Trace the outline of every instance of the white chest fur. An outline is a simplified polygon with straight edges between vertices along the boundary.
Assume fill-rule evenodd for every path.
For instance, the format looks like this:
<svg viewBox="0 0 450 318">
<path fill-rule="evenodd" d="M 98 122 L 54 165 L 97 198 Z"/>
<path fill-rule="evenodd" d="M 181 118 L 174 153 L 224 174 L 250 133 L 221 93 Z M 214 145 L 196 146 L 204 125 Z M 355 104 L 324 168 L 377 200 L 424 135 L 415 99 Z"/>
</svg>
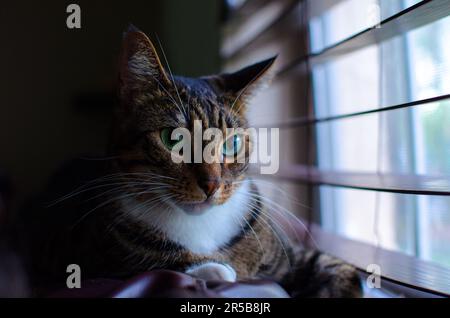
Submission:
<svg viewBox="0 0 450 318">
<path fill-rule="evenodd" d="M 248 206 L 249 198 L 247 194 L 249 190 L 249 186 L 248 182 L 244 182 L 241 186 L 226 203 L 219 206 L 212 207 L 207 211 L 201 215 L 191 215 L 172 209 L 158 211 L 146 212 L 139 208 L 138 204 L 131 201 L 123 202 L 124 208 L 148 224 L 161 230 L 173 241 L 183 246 L 193 252 L 206 255 L 214 253 L 219 248 L 227 243 L 242 230 L 245 225 L 244 217 L 250 209 Z"/>
</svg>

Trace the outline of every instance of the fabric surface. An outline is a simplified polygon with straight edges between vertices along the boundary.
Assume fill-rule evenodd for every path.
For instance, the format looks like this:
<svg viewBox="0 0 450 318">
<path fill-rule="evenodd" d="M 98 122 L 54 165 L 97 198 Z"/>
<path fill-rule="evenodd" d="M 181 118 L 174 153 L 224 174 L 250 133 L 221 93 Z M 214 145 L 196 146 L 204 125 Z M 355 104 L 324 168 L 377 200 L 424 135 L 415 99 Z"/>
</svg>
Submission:
<svg viewBox="0 0 450 318">
<path fill-rule="evenodd" d="M 47 295 L 51 298 L 146 298 L 157 297 L 180 298 L 215 298 L 226 297 L 237 298 L 241 297 L 252 298 L 284 298 L 289 297 L 286 293 L 279 285 L 272 282 L 263 280 L 234 283 L 220 282 L 206 282 L 182 273 L 166 270 L 157 270 L 145 273 L 127 280 L 99 279 L 85 281 L 81 283 L 81 288 L 77 289 L 62 288 Z"/>
</svg>

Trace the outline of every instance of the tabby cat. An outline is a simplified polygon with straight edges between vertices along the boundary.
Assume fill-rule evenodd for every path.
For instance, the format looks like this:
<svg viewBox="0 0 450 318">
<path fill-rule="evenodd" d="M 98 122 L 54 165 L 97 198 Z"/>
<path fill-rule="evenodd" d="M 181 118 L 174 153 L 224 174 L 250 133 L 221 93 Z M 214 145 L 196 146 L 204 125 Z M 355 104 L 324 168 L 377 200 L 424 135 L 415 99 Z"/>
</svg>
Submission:
<svg viewBox="0 0 450 318">
<path fill-rule="evenodd" d="M 291 295 L 302 297 L 358 297 L 361 293 L 360 281 L 354 268 L 334 258 L 314 250 L 289 248 L 274 231 L 276 229 L 253 181 L 246 175 L 252 140 L 251 136 L 240 137 L 235 135 L 233 140 L 246 146 L 245 162 L 221 163 L 174 163 L 171 159 L 171 150 L 178 141 L 170 138 L 172 130 L 178 127 L 192 129 L 194 120 L 201 120 L 204 129 L 212 127 L 222 130 L 234 127 L 247 128 L 246 105 L 259 86 L 268 80 L 274 58 L 247 67 L 235 73 L 197 78 L 172 77 L 164 68 L 151 41 L 144 33 L 133 27 L 125 32 L 120 67 L 119 100 L 112 131 L 109 150 L 110 156 L 102 168 L 86 168 L 84 174 L 90 169 L 99 178 L 89 182 L 77 172 L 63 176 L 67 180 L 78 181 L 84 185 L 51 207 L 40 211 L 28 219 L 28 234 L 32 248 L 33 273 L 43 281 L 53 279 L 65 282 L 66 266 L 73 263 L 81 265 L 84 277 L 126 277 L 153 269 L 161 268 L 178 270 L 203 279 L 231 281 L 262 277 L 270 277 L 280 282 Z M 57 186 L 57 191 L 64 192 L 66 188 Z"/>
</svg>

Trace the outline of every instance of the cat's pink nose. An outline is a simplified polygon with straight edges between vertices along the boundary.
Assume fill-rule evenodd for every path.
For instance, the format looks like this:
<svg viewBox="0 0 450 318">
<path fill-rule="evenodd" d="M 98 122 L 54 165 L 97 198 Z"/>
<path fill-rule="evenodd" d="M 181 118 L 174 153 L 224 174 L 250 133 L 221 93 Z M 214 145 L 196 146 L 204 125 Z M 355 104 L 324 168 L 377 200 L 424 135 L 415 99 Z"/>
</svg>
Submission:
<svg viewBox="0 0 450 318">
<path fill-rule="evenodd" d="M 198 180 L 199 187 L 204 191 L 208 198 L 212 196 L 217 191 L 220 186 L 220 180 L 216 179 L 202 179 Z"/>
</svg>

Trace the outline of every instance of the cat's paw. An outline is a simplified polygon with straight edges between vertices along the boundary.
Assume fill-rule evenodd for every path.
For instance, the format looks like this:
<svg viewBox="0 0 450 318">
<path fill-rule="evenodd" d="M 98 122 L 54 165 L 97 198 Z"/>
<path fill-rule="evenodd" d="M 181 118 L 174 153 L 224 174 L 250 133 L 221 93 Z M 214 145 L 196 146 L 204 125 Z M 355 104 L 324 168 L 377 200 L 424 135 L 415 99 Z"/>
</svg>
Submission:
<svg viewBox="0 0 450 318">
<path fill-rule="evenodd" d="M 193 266 L 187 270 L 186 269 L 186 274 L 208 281 L 215 280 L 221 280 L 231 282 L 236 282 L 237 275 L 235 271 L 232 267 L 227 264 L 223 264 L 219 263 L 209 262 L 210 263 L 205 263 Z"/>
</svg>

